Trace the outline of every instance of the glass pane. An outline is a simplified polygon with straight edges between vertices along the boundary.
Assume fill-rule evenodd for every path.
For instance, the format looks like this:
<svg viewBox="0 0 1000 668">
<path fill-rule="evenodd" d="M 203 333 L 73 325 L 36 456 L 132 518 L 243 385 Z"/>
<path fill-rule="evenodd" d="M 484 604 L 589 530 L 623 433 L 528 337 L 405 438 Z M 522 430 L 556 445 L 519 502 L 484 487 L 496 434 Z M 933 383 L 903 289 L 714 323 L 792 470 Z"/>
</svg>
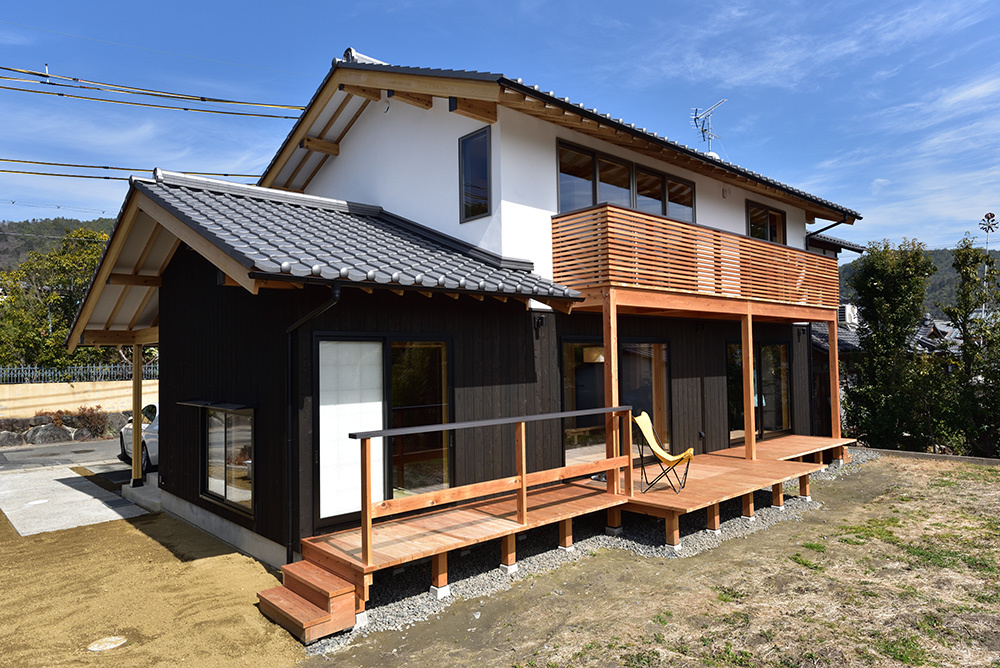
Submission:
<svg viewBox="0 0 1000 668">
<path fill-rule="evenodd" d="M 360 461 L 360 441 L 348 438 L 349 433 L 384 429 L 382 342 L 364 341 L 322 341 L 319 345 L 319 384 L 320 516 L 324 518 L 359 511 L 361 506 Z M 382 438 L 372 439 L 372 497 L 375 502 L 384 498 L 384 466 Z"/>
<path fill-rule="evenodd" d="M 461 140 L 462 204 L 462 220 L 489 213 L 489 134 L 485 130 Z"/>
<path fill-rule="evenodd" d="M 767 240 L 769 237 L 769 219 L 767 210 L 759 206 L 751 205 L 748 207 L 749 229 L 749 235 L 755 238 Z"/>
<path fill-rule="evenodd" d="M 601 342 L 588 343 L 563 343 L 563 404 L 566 411 L 595 409 L 604 407 L 604 351 Z M 566 465 L 589 462 L 605 457 L 605 420 L 603 414 L 563 419 L 563 428 Z"/>
<path fill-rule="evenodd" d="M 208 451 L 207 474 L 207 491 L 224 498 L 226 482 L 225 478 L 226 466 L 226 458 L 225 413 L 221 411 L 207 410 L 207 447 Z"/>
<path fill-rule="evenodd" d="M 252 510 L 253 441 L 252 434 L 252 415 L 248 413 L 240 413 L 227 413 L 226 418 L 226 449 L 227 453 L 226 480 L 226 499 Z"/>
<path fill-rule="evenodd" d="M 654 429 L 664 447 L 670 451 L 669 409 L 667 373 L 667 348 L 666 344 L 641 343 L 628 343 L 623 346 L 619 361 L 620 395 L 622 405 L 631 405 L 633 414 L 647 413 L 653 422 Z M 633 453 L 636 457 L 639 453 L 638 444 L 644 441 L 642 434 L 638 429 L 633 429 Z"/>
<path fill-rule="evenodd" d="M 693 194 L 694 190 L 691 184 L 670 180 L 668 182 L 668 193 L 669 197 L 667 215 L 671 219 L 683 222 L 693 223 Z"/>
<path fill-rule="evenodd" d="M 760 392 L 759 402 L 761 429 L 765 434 L 769 432 L 787 430 L 791 428 L 789 398 L 789 357 L 787 344 L 770 344 L 760 346 L 759 388 Z"/>
<path fill-rule="evenodd" d="M 643 212 L 656 215 L 664 215 L 664 184 L 665 180 L 663 175 L 636 170 L 637 209 Z"/>
<path fill-rule="evenodd" d="M 594 205 L 593 179 L 594 175 L 594 156 L 563 147 L 559 147 L 559 212 L 565 212 L 588 207 Z"/>
<path fill-rule="evenodd" d="M 745 434 L 744 425 L 743 384 L 742 351 L 742 344 L 727 344 L 727 387 L 728 421 L 731 440 L 743 439 Z"/>
<path fill-rule="evenodd" d="M 627 208 L 631 207 L 631 189 L 630 166 L 601 158 L 598 160 L 599 178 L 599 185 L 598 202 L 618 205 Z"/>
<path fill-rule="evenodd" d="M 392 378 L 391 383 L 391 428 L 438 424 L 448 422 L 446 348 L 444 342 L 394 342 L 391 347 Z M 393 437 L 390 444 L 393 498 L 447 488 L 449 484 L 448 435 L 445 431 Z"/>
<path fill-rule="evenodd" d="M 769 239 L 777 243 L 785 244 L 785 233 L 784 216 L 780 212 L 768 211 Z"/>
</svg>

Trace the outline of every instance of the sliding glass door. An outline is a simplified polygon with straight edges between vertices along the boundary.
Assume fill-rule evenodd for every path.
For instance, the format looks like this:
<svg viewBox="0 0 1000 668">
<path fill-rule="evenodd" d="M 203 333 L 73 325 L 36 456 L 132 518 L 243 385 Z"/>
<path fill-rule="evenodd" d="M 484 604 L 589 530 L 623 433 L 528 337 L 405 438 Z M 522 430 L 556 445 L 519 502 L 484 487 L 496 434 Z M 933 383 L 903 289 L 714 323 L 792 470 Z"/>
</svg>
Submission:
<svg viewBox="0 0 1000 668">
<path fill-rule="evenodd" d="M 785 342 L 755 344 L 754 349 L 754 398 L 756 434 L 759 438 L 791 430 L 791 405 L 789 344 Z M 743 440 L 744 434 L 742 344 L 730 343 L 727 347 L 728 420 L 731 440 Z"/>
</svg>

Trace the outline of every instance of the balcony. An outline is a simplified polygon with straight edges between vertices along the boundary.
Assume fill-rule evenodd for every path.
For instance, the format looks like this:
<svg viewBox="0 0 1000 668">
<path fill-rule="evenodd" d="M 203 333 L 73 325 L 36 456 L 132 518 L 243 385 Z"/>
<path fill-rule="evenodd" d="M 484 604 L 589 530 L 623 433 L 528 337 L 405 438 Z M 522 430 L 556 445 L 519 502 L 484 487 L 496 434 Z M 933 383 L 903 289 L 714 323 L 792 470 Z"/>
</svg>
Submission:
<svg viewBox="0 0 1000 668">
<path fill-rule="evenodd" d="M 611 205 L 599 206 L 553 217 L 553 255 L 554 279 L 561 284 L 586 292 L 608 287 L 635 290 L 680 299 L 660 301 L 665 306 L 697 302 L 701 310 L 711 310 L 716 303 L 729 313 L 747 312 L 748 303 L 761 305 L 768 314 L 787 313 L 791 318 L 805 309 L 836 309 L 839 301 L 838 265 L 835 259 L 741 235 L 676 221 Z"/>
</svg>

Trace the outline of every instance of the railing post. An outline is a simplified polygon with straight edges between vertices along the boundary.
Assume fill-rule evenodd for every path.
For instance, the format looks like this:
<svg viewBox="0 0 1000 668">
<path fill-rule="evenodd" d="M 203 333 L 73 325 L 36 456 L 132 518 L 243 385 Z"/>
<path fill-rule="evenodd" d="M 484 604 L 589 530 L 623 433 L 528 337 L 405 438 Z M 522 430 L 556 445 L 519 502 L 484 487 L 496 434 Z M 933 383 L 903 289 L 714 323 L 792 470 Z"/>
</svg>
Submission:
<svg viewBox="0 0 1000 668">
<path fill-rule="evenodd" d="M 515 424 L 516 469 L 516 473 L 519 478 L 519 486 L 517 500 L 517 520 L 519 524 L 527 525 L 527 482 L 526 459 L 526 433 L 524 421 L 520 421 Z"/>
<path fill-rule="evenodd" d="M 629 498 L 634 496 L 633 464 L 632 457 L 632 436 L 631 411 L 624 411 L 620 414 L 622 421 L 622 439 L 627 456 L 627 461 L 625 469 L 625 493 Z M 618 474 L 616 467 L 615 471 L 616 479 Z"/>
<path fill-rule="evenodd" d="M 366 566 L 372 566 L 372 501 L 371 464 L 371 438 L 362 438 L 361 443 L 361 511 L 362 522 L 361 531 L 361 551 L 362 563 Z"/>
</svg>

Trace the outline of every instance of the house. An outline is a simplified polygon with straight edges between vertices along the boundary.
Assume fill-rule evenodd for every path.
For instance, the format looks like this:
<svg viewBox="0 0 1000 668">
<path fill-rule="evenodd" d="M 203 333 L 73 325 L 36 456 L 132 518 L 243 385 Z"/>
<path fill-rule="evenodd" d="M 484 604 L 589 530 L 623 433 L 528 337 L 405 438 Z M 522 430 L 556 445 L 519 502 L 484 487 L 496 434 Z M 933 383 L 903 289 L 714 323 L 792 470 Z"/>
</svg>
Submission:
<svg viewBox="0 0 1000 668">
<path fill-rule="evenodd" d="M 835 322 L 839 300 L 836 259 L 808 250 L 807 227 L 817 221 L 853 224 L 856 212 L 500 74 L 392 66 L 349 52 L 334 65 L 255 187 L 159 171 L 150 179 L 133 179 L 104 257 L 71 331 L 69 345 L 160 345 L 160 480 L 164 507 L 269 563 L 286 567 L 286 581 L 311 578 L 323 594 L 309 621 L 291 619 L 307 607 L 285 590 L 262 602 L 262 608 L 307 641 L 361 620 L 373 570 L 431 555 L 437 592 L 446 588 L 447 551 L 482 539 L 502 537 L 504 566 L 514 568 L 513 534 L 535 523 L 560 522 L 562 544 L 571 544 L 572 514 L 607 509 L 610 527 L 621 526 L 621 507 L 665 517 L 668 543 L 679 547 L 678 516 L 703 507 L 717 530 L 719 500 L 743 495 L 745 516 L 753 516 L 753 490 L 773 485 L 780 504 L 780 481 L 808 476 L 823 465 L 807 460 L 823 450 L 845 457 L 837 420 L 831 438 L 807 440 L 811 432 L 808 322 Z M 696 503 L 667 500 L 658 506 L 632 495 L 632 459 L 620 453 L 631 425 L 621 405 L 647 411 L 669 447 L 721 454 L 702 466 L 739 467 L 742 487 Z M 420 537 L 394 538 L 394 554 L 371 547 L 392 525 L 388 513 L 419 510 L 501 491 L 517 491 L 517 522 L 499 517 L 471 538 L 438 530 L 436 543 L 400 553 Z M 531 499 L 572 487 L 578 493 L 572 509 L 542 514 Z M 537 483 L 573 480 L 599 470 L 617 471 L 597 493 L 572 484 L 538 487 Z M 358 537 L 361 546 L 338 555 L 320 536 Z M 418 425 L 470 422 L 459 429 L 420 431 Z M 784 436 L 784 454 L 766 454 Z M 516 448 L 508 423 L 518 419 Z"/>
</svg>

